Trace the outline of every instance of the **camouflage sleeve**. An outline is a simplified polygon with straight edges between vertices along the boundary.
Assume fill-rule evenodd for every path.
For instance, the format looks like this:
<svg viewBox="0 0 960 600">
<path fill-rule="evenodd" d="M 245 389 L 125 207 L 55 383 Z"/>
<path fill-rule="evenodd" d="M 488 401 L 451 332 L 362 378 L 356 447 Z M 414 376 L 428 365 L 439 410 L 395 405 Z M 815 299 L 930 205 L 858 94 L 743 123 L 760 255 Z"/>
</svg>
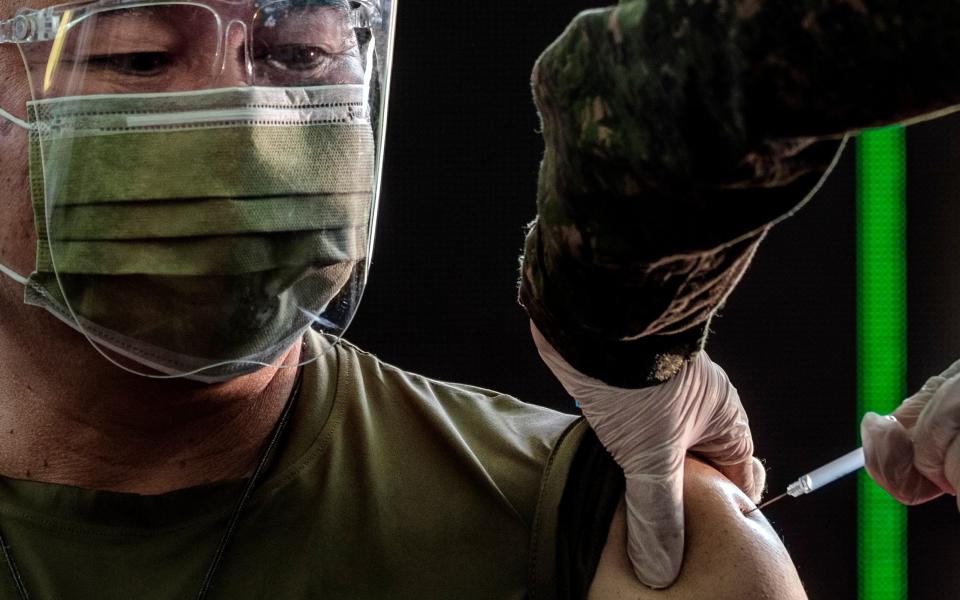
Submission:
<svg viewBox="0 0 960 600">
<path fill-rule="evenodd" d="M 575 368 L 612 384 L 635 387 L 668 380 L 705 342 L 710 318 L 739 280 L 769 228 L 801 206 L 827 174 L 847 134 L 863 128 L 928 116 L 960 103 L 960 70 L 951 62 L 960 50 L 960 0 L 631 0 L 617 6 L 582 13 L 536 62 L 532 84 L 542 123 L 545 148 L 538 189 L 538 216 L 528 231 L 521 273 L 520 300 L 540 330 Z"/>
</svg>

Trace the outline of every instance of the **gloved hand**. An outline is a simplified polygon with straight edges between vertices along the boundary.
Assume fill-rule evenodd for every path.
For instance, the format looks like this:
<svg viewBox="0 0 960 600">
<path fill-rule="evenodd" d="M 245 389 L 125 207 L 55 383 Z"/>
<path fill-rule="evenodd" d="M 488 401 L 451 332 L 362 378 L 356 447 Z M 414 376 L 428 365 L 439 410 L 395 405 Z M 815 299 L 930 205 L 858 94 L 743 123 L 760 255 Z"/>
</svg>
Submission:
<svg viewBox="0 0 960 600">
<path fill-rule="evenodd" d="M 860 423 L 867 470 L 875 481 L 899 501 L 908 505 L 924 503 L 945 493 L 956 495 L 960 482 L 960 361 L 957 361 L 941 374 L 930 378 L 918 392 L 904 401 L 891 416 L 885 417 L 868 412 Z"/>
<path fill-rule="evenodd" d="M 668 587 L 676 578 L 682 562 L 684 545 L 683 478 L 684 459 L 688 451 L 698 454 L 715 466 L 757 502 L 765 486 L 765 469 L 753 455 L 753 443 L 747 417 L 736 391 L 722 369 L 702 351 L 686 363 L 672 379 L 659 385 L 635 389 L 618 388 L 580 373 L 566 362 L 531 322 L 532 335 L 543 360 L 580 406 L 586 419 L 602 443 L 625 472 L 628 540 L 628 554 L 636 575 L 644 584 L 656 588 Z"/>
</svg>

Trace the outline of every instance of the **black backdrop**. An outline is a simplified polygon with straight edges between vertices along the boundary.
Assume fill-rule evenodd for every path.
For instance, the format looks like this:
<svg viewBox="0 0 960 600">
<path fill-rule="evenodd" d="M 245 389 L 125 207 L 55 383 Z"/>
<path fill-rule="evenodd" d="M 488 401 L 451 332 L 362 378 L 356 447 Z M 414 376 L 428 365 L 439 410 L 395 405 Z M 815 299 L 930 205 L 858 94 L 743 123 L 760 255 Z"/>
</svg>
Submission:
<svg viewBox="0 0 960 600">
<path fill-rule="evenodd" d="M 515 3 L 403 2 L 400 8 L 379 229 L 370 281 L 361 309 L 347 337 L 390 363 L 440 379 L 470 383 L 506 392 L 528 401 L 571 412 L 575 407 L 536 356 L 523 314 L 514 297 L 523 225 L 535 215 L 535 184 L 541 147 L 528 84 L 530 67 L 538 54 L 588 2 Z M 855 175 L 852 145 L 817 199 L 768 237 L 748 274 L 715 322 L 708 352 L 728 371 L 751 415 L 758 455 L 767 461 L 771 493 L 778 493 L 795 477 L 855 447 L 858 422 L 855 412 Z M 950 118 L 909 129 L 909 389 L 913 388 L 960 356 L 960 321 L 958 315 L 960 247 L 955 241 L 960 230 L 960 170 L 953 165 L 960 153 L 960 119 Z M 852 477 L 809 497 L 786 501 L 766 512 L 791 552 L 812 599 L 856 598 L 856 490 Z M 952 499 L 944 499 L 910 510 L 910 598 L 918 599 L 960 598 L 960 578 L 955 567 L 960 541 L 960 520 Z"/>
</svg>

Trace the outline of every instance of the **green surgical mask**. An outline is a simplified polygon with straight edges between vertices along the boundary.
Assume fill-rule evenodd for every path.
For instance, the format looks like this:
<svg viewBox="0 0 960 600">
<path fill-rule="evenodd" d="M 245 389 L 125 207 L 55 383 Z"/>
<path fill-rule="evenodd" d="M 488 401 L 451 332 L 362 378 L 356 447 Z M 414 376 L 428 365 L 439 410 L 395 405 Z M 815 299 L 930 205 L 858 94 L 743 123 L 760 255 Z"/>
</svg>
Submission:
<svg viewBox="0 0 960 600">
<path fill-rule="evenodd" d="M 274 362 L 313 325 L 339 336 L 354 314 L 366 277 L 374 207 L 374 143 L 363 85 L 336 85 L 311 88 L 235 88 L 179 93 L 78 96 L 28 102 L 30 137 L 30 179 L 38 241 L 36 269 L 26 280 L 25 302 L 44 308 L 87 336 L 98 349 L 120 354 L 162 374 L 212 381 L 229 379 Z"/>
</svg>

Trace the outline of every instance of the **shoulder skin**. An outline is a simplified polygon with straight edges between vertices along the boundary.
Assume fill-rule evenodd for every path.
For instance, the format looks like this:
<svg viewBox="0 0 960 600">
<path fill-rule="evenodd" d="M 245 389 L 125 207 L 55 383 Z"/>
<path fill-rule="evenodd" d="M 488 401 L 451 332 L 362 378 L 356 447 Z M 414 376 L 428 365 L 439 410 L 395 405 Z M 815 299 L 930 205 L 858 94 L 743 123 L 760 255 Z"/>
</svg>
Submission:
<svg viewBox="0 0 960 600">
<path fill-rule="evenodd" d="M 588 596 L 589 600 L 699 599 L 722 600 L 807 600 L 795 567 L 779 537 L 759 511 L 744 515 L 753 505 L 740 490 L 712 468 L 689 457 L 686 462 L 684 488 L 686 528 L 686 545 L 684 562 L 678 579 L 673 586 L 665 590 L 650 590 L 635 578 L 626 553 L 626 524 L 623 502 L 618 508 L 610 527 L 606 544 Z"/>
</svg>

